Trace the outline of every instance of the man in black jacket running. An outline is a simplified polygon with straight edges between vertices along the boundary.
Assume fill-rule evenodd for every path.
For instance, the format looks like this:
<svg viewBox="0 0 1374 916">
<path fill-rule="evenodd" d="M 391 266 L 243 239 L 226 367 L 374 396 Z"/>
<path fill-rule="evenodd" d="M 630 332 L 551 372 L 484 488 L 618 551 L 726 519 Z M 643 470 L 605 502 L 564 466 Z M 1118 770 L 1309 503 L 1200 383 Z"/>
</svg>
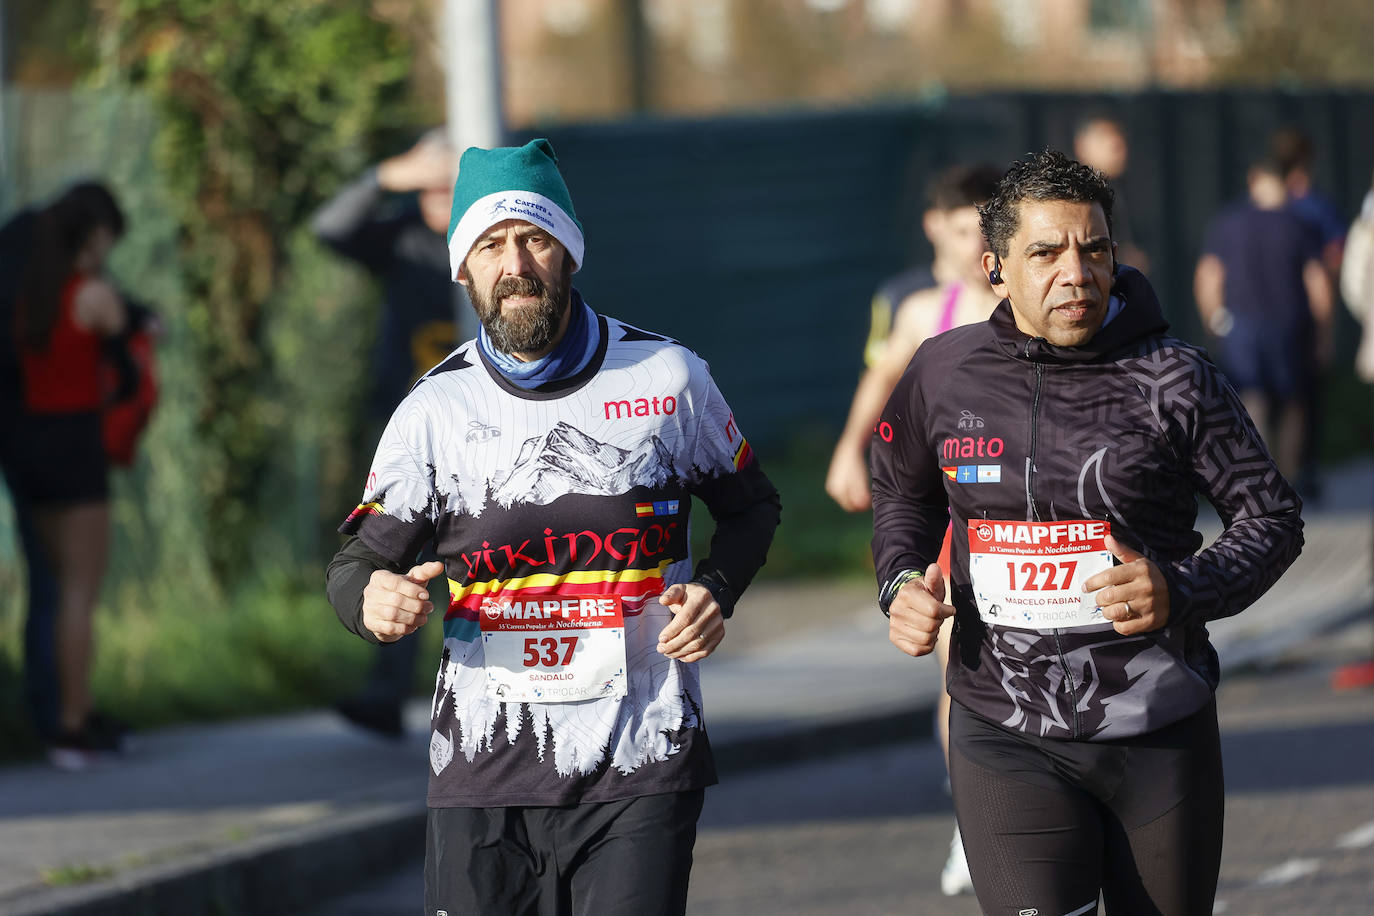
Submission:
<svg viewBox="0 0 1374 916">
<path fill-rule="evenodd" d="M 1111 231 L 1112 192 L 1101 173 L 1048 150 L 1013 164 L 981 212 L 989 279 L 1003 300 L 988 322 L 956 329 L 925 343 L 884 409 L 873 443 L 874 555 L 892 642 L 913 657 L 928 653 L 942 619 L 956 617 L 947 684 L 952 698 L 950 768 L 955 805 L 979 901 L 986 913 L 1095 913 L 1100 892 L 1112 913 L 1210 913 L 1220 861 L 1224 791 L 1214 698 L 1220 670 L 1205 623 L 1243 610 L 1272 585 L 1302 549 L 1300 500 L 1278 470 L 1232 388 L 1202 352 L 1170 336 L 1154 293 L 1140 272 L 1117 265 Z M 1197 496 L 1206 496 L 1225 523 L 1225 532 L 1205 550 L 1195 526 Z M 950 582 L 934 563 L 944 528 L 954 529 Z"/>
</svg>

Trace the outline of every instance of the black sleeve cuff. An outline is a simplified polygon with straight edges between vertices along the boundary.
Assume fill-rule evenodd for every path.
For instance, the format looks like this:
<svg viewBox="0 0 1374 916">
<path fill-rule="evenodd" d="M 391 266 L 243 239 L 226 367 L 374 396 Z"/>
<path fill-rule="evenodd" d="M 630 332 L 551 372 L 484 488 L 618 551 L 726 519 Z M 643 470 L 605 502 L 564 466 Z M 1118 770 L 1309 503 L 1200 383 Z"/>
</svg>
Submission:
<svg viewBox="0 0 1374 916">
<path fill-rule="evenodd" d="M 721 610 L 722 617 L 727 620 L 732 616 L 737 600 L 737 596 L 726 581 L 722 573 L 717 570 L 706 569 L 704 561 L 699 563 L 696 572 L 691 582 L 703 586 L 710 592 Z"/>
<path fill-rule="evenodd" d="M 326 576 L 327 593 L 329 600 L 341 622 L 348 630 L 366 641 L 376 644 L 381 642 L 362 623 L 363 592 L 375 570 L 384 569 L 394 572 L 401 571 L 398 567 L 374 551 L 356 536 L 351 536 L 343 545 L 328 566 Z"/>
</svg>

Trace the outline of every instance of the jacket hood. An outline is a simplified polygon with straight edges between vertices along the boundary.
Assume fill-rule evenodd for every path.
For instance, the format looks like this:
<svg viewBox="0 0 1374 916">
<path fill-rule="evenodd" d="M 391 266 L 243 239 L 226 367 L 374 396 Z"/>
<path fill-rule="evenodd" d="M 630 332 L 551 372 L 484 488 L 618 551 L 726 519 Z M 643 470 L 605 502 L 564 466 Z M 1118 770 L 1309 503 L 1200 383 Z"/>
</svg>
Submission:
<svg viewBox="0 0 1374 916">
<path fill-rule="evenodd" d="M 1054 363 L 1081 363 L 1101 361 L 1147 337 L 1163 334 L 1169 327 L 1157 297 L 1145 276 L 1133 267 L 1119 266 L 1111 292 L 1125 303 L 1122 311 L 1085 344 L 1077 347 L 1057 346 L 1040 337 L 1030 337 L 1017 327 L 1009 300 L 1005 299 L 995 309 L 990 320 L 998 345 L 1010 355 L 1035 362 Z"/>
</svg>

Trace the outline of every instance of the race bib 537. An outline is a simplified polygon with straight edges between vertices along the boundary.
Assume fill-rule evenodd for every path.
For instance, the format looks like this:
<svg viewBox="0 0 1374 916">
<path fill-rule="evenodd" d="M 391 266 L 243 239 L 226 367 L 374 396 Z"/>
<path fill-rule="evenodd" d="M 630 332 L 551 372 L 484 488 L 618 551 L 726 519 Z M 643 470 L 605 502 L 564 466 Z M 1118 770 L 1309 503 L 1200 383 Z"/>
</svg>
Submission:
<svg viewBox="0 0 1374 916">
<path fill-rule="evenodd" d="M 483 602 L 480 616 L 488 692 L 504 701 L 539 702 L 566 702 L 607 697 L 623 697 L 626 692 L 626 661 L 623 611 L 620 597 L 611 595 L 543 596 L 527 598 L 489 598 Z"/>
</svg>

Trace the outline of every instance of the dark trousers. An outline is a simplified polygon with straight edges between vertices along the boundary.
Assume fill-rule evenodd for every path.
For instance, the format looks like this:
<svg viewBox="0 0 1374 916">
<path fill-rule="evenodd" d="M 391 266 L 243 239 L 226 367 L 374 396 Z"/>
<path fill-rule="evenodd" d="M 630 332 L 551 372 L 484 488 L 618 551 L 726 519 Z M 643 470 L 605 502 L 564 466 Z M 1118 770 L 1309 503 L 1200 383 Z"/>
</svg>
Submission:
<svg viewBox="0 0 1374 916">
<path fill-rule="evenodd" d="M 58 596 L 58 586 L 24 497 L 10 486 L 16 525 L 25 566 L 27 598 L 27 609 L 24 631 L 23 679 L 25 699 L 32 725 L 39 738 L 52 738 L 58 731 L 60 701 L 56 662 L 55 630 Z"/>
<path fill-rule="evenodd" d="M 1176 723 L 1143 736 L 1100 742 L 1047 739 L 1012 731 L 974 714 L 956 703 L 950 715 L 950 775 L 958 821 L 979 904 L 986 914 L 1095 914 L 1100 892 L 1112 916 L 1163 916 L 1211 913 L 1218 879 L 1222 845 L 1224 790 L 1215 703 Z"/>
<path fill-rule="evenodd" d="M 685 913 L 696 828 L 704 799 L 704 789 L 599 803 L 550 807 L 438 808 L 429 810 L 425 872 L 425 916 L 471 914 L 493 916 L 680 916 Z"/>
</svg>

